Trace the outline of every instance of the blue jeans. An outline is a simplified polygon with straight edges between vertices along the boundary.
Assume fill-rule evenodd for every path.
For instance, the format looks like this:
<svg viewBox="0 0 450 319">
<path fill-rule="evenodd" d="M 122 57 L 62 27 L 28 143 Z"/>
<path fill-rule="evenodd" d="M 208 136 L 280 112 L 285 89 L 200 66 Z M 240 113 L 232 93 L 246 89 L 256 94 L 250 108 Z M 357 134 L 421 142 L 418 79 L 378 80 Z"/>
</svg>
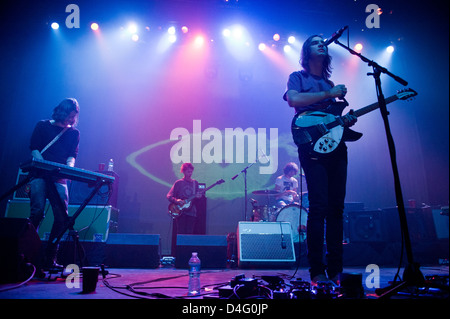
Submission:
<svg viewBox="0 0 450 319">
<path fill-rule="evenodd" d="M 69 220 L 68 213 L 68 192 L 67 183 L 49 182 L 42 178 L 32 178 L 30 182 L 30 220 L 36 229 L 37 230 L 45 215 L 46 198 L 47 200 L 47 197 L 52 207 L 54 219 L 47 246 L 47 258 L 56 259 L 57 245 L 52 244 L 52 242 L 67 226 Z M 56 188 L 56 194 L 53 193 L 47 183 L 53 183 Z"/>
<path fill-rule="evenodd" d="M 308 189 L 309 209 L 307 224 L 307 254 L 310 267 L 311 279 L 318 275 L 327 273 L 330 279 L 342 272 L 343 268 L 343 214 L 346 189 L 347 171 L 347 150 L 344 144 L 327 157 L 315 158 L 305 151 L 299 148 L 299 156 L 302 167 L 304 171 Z M 324 245 L 324 239 L 326 243 L 326 262 L 323 257 Z"/>
</svg>

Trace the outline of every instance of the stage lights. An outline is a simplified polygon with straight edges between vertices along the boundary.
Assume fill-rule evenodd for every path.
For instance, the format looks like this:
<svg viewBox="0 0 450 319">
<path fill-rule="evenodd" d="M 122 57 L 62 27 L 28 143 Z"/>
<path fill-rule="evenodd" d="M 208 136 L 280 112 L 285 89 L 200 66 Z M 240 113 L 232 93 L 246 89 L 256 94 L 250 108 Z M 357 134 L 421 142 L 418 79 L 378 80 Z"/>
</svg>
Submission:
<svg viewBox="0 0 450 319">
<path fill-rule="evenodd" d="M 266 44 L 262 43 L 261 42 L 258 46 L 258 48 L 260 51 L 264 51 L 266 48 Z"/>
<path fill-rule="evenodd" d="M 91 27 L 91 30 L 96 31 L 99 29 L 99 25 L 98 24 L 94 22 L 95 23 L 92 23 L 90 27 Z"/>
<path fill-rule="evenodd" d="M 354 46 L 354 50 L 357 52 L 361 52 L 363 48 L 363 45 L 360 43 L 358 43 Z"/>
<path fill-rule="evenodd" d="M 59 24 L 57 22 L 53 22 L 52 24 L 51 22 L 51 27 L 54 31 L 55 30 L 59 29 Z"/>
<path fill-rule="evenodd" d="M 394 47 L 391 45 L 387 47 L 386 50 L 388 53 L 393 53 L 394 51 Z"/>
<path fill-rule="evenodd" d="M 203 45 L 205 41 L 204 37 L 200 35 L 199 35 L 195 38 L 194 42 L 197 47 L 199 47 Z"/>
<path fill-rule="evenodd" d="M 288 43 L 292 44 L 295 43 L 296 39 L 294 36 L 289 36 L 288 39 Z"/>
<path fill-rule="evenodd" d="M 273 35 L 273 40 L 275 41 L 279 41 L 281 37 L 279 37 L 281 36 L 277 33 Z"/>
<path fill-rule="evenodd" d="M 176 30 L 174 26 L 170 26 L 172 27 L 169 27 L 167 32 L 171 35 L 174 35 L 176 31 Z"/>
<path fill-rule="evenodd" d="M 181 29 L 182 33 L 186 34 L 187 32 L 188 34 L 189 28 L 186 26 L 182 26 Z"/>
</svg>

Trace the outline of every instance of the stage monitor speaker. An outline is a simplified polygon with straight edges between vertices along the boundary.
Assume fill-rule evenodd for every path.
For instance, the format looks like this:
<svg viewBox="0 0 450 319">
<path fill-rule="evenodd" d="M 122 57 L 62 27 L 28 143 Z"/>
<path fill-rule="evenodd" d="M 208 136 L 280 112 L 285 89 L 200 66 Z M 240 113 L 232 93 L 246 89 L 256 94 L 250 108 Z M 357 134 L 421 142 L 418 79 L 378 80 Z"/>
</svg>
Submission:
<svg viewBox="0 0 450 319">
<path fill-rule="evenodd" d="M 105 263 L 108 267 L 117 268 L 158 268 L 160 259 L 159 254 L 160 235 L 152 234 L 142 234 L 120 233 L 111 233 L 106 243 Z"/>
<path fill-rule="evenodd" d="M 89 202 L 88 205 L 107 206 L 111 206 L 117 208 L 118 194 L 119 176 L 114 172 L 106 171 L 102 171 L 98 173 L 114 176 L 115 180 L 112 184 L 104 184 Z M 93 187 L 86 183 L 77 181 L 71 181 L 69 188 L 69 205 L 81 205 L 85 200 L 91 193 L 93 189 Z"/>
<path fill-rule="evenodd" d="M 111 206 L 86 206 L 75 221 L 74 229 L 78 231 L 80 241 L 97 242 L 105 242 L 107 239 L 110 232 L 116 231 L 119 211 Z M 8 201 L 5 217 L 22 218 L 28 218 L 30 214 L 30 202 L 23 200 L 21 201 Z M 41 223 L 38 230 L 38 234 L 41 240 L 48 240 L 53 223 L 54 218 L 51 206 L 47 200 L 45 218 Z M 68 212 L 72 217 L 79 207 L 78 205 L 69 205 Z M 66 240 L 64 236 L 62 240 Z"/>
<path fill-rule="evenodd" d="M 188 262 L 193 252 L 197 252 L 200 259 L 202 268 L 226 268 L 227 260 L 227 252 L 228 244 L 226 235 L 177 235 L 175 263 L 175 268 L 188 268 Z"/>
<path fill-rule="evenodd" d="M 28 219 L 20 218 L 0 218 L 0 283 L 12 283 L 26 280 L 32 273 L 32 268 L 28 264 L 30 263 L 37 267 L 41 243 L 34 227 Z"/>
<path fill-rule="evenodd" d="M 239 222 L 238 227 L 238 263 L 239 267 L 245 267 L 249 266 L 270 268 L 269 267 L 285 268 L 294 266 L 296 259 L 291 226 L 289 222 Z"/>
<path fill-rule="evenodd" d="M 382 217 L 383 215 L 381 210 L 376 210 L 372 211 L 358 211 L 348 212 L 348 229 L 348 237 L 350 242 L 381 242 L 386 241 L 385 233 L 383 230 L 383 221 Z"/>
</svg>

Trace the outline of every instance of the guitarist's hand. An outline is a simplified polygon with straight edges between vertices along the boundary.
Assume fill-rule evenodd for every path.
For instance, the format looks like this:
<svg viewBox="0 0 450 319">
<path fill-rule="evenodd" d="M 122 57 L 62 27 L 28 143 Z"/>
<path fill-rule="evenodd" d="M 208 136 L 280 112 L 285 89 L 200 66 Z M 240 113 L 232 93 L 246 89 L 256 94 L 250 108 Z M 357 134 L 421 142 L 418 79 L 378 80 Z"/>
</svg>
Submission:
<svg viewBox="0 0 450 319">
<path fill-rule="evenodd" d="M 344 98 L 347 92 L 347 88 L 342 84 L 340 84 L 335 86 L 328 91 L 329 95 L 329 97 L 336 98 Z"/>
<path fill-rule="evenodd" d="M 343 115 L 344 126 L 349 127 L 353 126 L 357 121 L 357 117 L 354 115 L 354 111 L 352 108 L 344 117 Z"/>
</svg>

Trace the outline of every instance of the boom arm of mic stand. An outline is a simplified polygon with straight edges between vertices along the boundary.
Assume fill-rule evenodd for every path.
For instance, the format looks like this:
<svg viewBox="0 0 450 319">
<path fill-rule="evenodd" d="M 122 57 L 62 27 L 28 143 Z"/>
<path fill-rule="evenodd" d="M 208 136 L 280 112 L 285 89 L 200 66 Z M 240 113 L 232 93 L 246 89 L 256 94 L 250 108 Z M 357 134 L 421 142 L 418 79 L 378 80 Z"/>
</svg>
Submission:
<svg viewBox="0 0 450 319">
<path fill-rule="evenodd" d="M 349 47 L 343 44 L 337 40 L 335 40 L 335 43 L 339 45 L 350 52 L 350 53 L 359 57 L 362 61 L 366 62 L 370 66 L 372 66 L 377 69 L 381 72 L 386 74 L 393 78 L 394 80 L 398 82 L 402 85 L 404 86 L 408 85 L 408 82 L 400 77 L 392 73 L 391 72 L 374 61 L 367 58 L 361 54 L 353 50 Z"/>
</svg>

